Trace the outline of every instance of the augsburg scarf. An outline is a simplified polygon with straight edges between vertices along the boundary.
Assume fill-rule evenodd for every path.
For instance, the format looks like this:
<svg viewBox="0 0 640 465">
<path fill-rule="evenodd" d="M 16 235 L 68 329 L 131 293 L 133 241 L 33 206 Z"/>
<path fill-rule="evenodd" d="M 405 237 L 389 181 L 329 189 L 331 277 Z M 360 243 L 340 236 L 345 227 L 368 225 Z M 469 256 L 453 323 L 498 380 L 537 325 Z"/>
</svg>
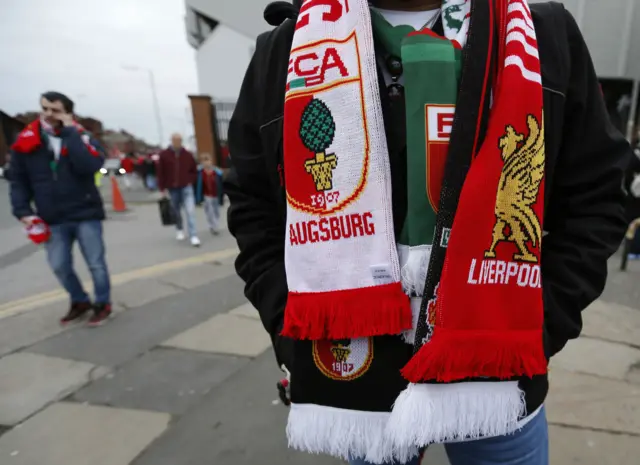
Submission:
<svg viewBox="0 0 640 465">
<path fill-rule="evenodd" d="M 410 207 L 429 198 L 435 212 L 435 232 L 410 243 L 431 251 L 417 260 L 398 252 L 393 230 L 389 163 L 379 90 L 370 10 L 366 0 L 308 0 L 303 3 L 293 39 L 285 104 L 284 150 L 288 207 L 285 262 L 290 293 L 285 314 L 284 334 L 297 340 L 291 376 L 292 408 L 287 429 L 291 447 L 348 458 L 363 457 L 375 463 L 411 457 L 419 445 L 502 434 L 512 431 L 526 411 L 517 378 L 547 373 L 542 341 L 543 315 L 540 268 L 544 181 L 544 138 L 540 65 L 532 19 L 526 0 L 444 0 L 442 10 L 445 37 L 464 48 L 461 81 L 452 125 L 450 104 L 446 112 L 425 101 L 425 152 L 427 164 L 433 159 L 435 142 L 448 142 L 444 161 L 442 146 L 437 150 L 443 173 L 441 180 L 424 172 L 425 158 L 408 156 L 408 173 L 423 172 L 425 191 L 408 188 L 409 208 L 406 231 L 421 221 L 421 212 Z M 415 319 L 415 355 L 405 354 L 398 333 L 409 328 Z M 419 311 L 412 319 L 408 296 L 420 295 Z M 434 181 L 441 181 L 436 207 L 433 202 Z M 401 276 L 425 277 L 424 288 L 416 278 L 402 280 Z M 411 384 L 407 387 L 397 371 L 408 360 L 401 373 Z M 372 395 L 378 382 L 379 398 Z"/>
</svg>

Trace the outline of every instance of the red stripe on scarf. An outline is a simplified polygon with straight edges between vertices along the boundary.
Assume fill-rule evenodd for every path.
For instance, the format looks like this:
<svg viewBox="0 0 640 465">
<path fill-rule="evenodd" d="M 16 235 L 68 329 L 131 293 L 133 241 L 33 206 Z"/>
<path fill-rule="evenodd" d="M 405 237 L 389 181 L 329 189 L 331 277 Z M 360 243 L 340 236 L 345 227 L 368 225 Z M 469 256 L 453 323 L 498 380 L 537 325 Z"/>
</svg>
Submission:
<svg viewBox="0 0 640 465">
<path fill-rule="evenodd" d="M 12 143 L 11 149 L 17 153 L 25 154 L 29 154 L 33 152 L 41 146 L 42 142 L 41 129 L 42 131 L 40 119 L 30 122 L 22 132 L 21 131 L 13 144 Z M 90 134 L 83 126 L 76 122 L 74 122 L 74 126 L 83 138 L 88 138 L 88 141 L 83 140 L 87 149 L 91 155 L 96 157 L 101 156 L 99 152 L 90 142 Z M 68 146 L 62 145 L 60 152 L 61 156 L 68 156 Z"/>
<path fill-rule="evenodd" d="M 504 18 L 500 25 L 500 56 L 516 63 L 502 68 L 486 138 L 470 169 L 464 184 L 450 236 L 436 303 L 435 325 L 432 338 L 424 344 L 402 371 L 404 377 L 414 383 L 433 380 L 447 382 L 483 377 L 506 379 L 544 374 L 548 371 L 543 346 L 543 327 L 544 321 L 540 265 L 544 195 L 544 122 L 541 84 L 529 79 L 540 79 L 540 61 L 526 53 L 524 46 L 515 40 L 506 45 L 506 26 L 511 19 L 522 17 L 518 11 L 506 14 L 508 1 L 500 0 L 498 18 Z M 498 186 L 498 190 L 487 189 L 487 185 Z M 524 71 L 518 64 L 518 57 L 524 65 Z"/>
<path fill-rule="evenodd" d="M 282 335 L 299 340 L 347 339 L 357 337 L 399 334 L 412 326 L 412 316 L 410 309 L 410 298 L 404 294 L 401 282 L 364 288 L 312 293 L 289 293 L 285 313 L 285 322 Z"/>
</svg>

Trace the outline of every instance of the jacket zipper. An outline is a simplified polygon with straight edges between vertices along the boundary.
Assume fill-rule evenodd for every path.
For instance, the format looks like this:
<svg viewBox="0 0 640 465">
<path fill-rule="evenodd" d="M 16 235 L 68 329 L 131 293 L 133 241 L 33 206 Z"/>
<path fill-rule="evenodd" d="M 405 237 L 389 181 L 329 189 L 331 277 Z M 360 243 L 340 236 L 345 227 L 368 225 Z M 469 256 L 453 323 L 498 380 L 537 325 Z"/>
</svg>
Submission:
<svg viewBox="0 0 640 465">
<path fill-rule="evenodd" d="M 176 163 L 176 169 L 174 170 L 175 174 L 174 179 L 174 187 L 178 188 L 179 187 L 180 169 L 180 161 L 181 153 L 179 153 L 175 155 Z"/>
<path fill-rule="evenodd" d="M 279 163 L 277 167 L 278 172 L 279 176 L 280 186 L 283 187 L 284 187 L 285 182 L 284 179 L 284 168 L 282 163 Z"/>
</svg>

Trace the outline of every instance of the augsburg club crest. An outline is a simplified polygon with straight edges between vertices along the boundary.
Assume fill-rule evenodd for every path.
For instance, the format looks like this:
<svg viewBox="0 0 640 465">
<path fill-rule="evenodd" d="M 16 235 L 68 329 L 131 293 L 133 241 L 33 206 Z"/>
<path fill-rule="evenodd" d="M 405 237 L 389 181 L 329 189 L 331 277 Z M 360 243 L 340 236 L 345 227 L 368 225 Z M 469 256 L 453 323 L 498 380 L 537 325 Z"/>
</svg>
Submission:
<svg viewBox="0 0 640 465">
<path fill-rule="evenodd" d="M 313 341 L 313 355 L 314 361 L 319 370 L 326 376 L 332 379 L 340 381 L 351 381 L 360 377 L 366 373 L 370 367 L 373 360 L 373 343 L 372 338 L 361 338 L 357 339 L 353 339 Z"/>
<path fill-rule="evenodd" d="M 532 247 L 539 247 L 542 237 L 541 222 L 533 208 L 538 199 L 540 187 L 544 176 L 545 160 L 544 129 L 532 114 L 526 119 L 530 135 L 518 134 L 511 125 L 506 127 L 504 136 L 499 139 L 499 146 L 504 164 L 499 183 L 495 207 L 496 222 L 493 230 L 491 247 L 485 253 L 485 258 L 496 258 L 496 247 L 503 242 L 513 242 L 518 250 L 513 256 L 513 260 L 528 263 L 538 263 L 538 257 L 529 250 L 526 242 L 530 242 Z"/>
<path fill-rule="evenodd" d="M 343 210 L 363 194 L 369 169 L 370 154 L 368 125 L 367 121 L 357 39 L 354 33 L 344 39 L 321 40 L 295 48 L 291 51 L 285 101 L 284 154 L 284 165 L 286 176 L 287 201 L 294 210 L 314 215 L 331 215 Z M 354 115 L 354 106 L 360 110 Z"/>
<path fill-rule="evenodd" d="M 335 154 L 326 154 L 326 150 L 330 147 L 334 139 L 335 133 L 335 122 L 327 105 L 318 98 L 314 98 L 308 103 L 303 112 L 300 124 L 300 136 L 306 148 L 315 153 L 314 158 L 310 159 L 305 162 L 306 171 L 312 175 L 317 191 L 320 192 L 331 191 L 333 188 L 333 171 L 337 166 L 338 161 Z"/>
</svg>

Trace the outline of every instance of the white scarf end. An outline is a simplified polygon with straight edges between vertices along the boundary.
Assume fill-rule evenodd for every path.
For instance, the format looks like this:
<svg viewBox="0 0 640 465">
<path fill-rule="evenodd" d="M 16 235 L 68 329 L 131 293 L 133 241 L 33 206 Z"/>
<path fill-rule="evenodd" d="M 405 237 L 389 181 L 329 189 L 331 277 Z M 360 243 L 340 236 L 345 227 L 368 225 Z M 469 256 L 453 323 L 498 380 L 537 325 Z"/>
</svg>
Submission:
<svg viewBox="0 0 640 465">
<path fill-rule="evenodd" d="M 524 393 L 520 390 L 516 381 L 510 382 L 473 382 L 453 384 L 410 384 L 406 390 L 402 392 L 396 401 L 387 426 L 387 436 L 396 448 L 403 449 L 412 446 L 423 447 L 433 443 L 445 443 L 506 435 L 517 430 L 519 419 L 523 417 L 526 411 Z"/>
<path fill-rule="evenodd" d="M 401 278 L 404 292 L 408 295 L 413 295 L 422 296 L 424 292 L 424 288 L 426 281 L 431 252 L 431 244 L 411 247 L 405 246 L 399 246 L 399 255 L 401 271 Z"/>
<path fill-rule="evenodd" d="M 412 446 L 395 448 L 385 436 L 385 431 L 390 414 L 386 412 L 367 412 L 335 408 L 312 404 L 292 404 L 288 419 L 287 432 L 289 447 L 305 452 L 315 454 L 327 454 L 347 461 L 352 459 L 361 458 L 373 464 L 382 464 L 392 462 L 396 460 L 403 463 L 418 455 L 418 449 Z"/>
</svg>

